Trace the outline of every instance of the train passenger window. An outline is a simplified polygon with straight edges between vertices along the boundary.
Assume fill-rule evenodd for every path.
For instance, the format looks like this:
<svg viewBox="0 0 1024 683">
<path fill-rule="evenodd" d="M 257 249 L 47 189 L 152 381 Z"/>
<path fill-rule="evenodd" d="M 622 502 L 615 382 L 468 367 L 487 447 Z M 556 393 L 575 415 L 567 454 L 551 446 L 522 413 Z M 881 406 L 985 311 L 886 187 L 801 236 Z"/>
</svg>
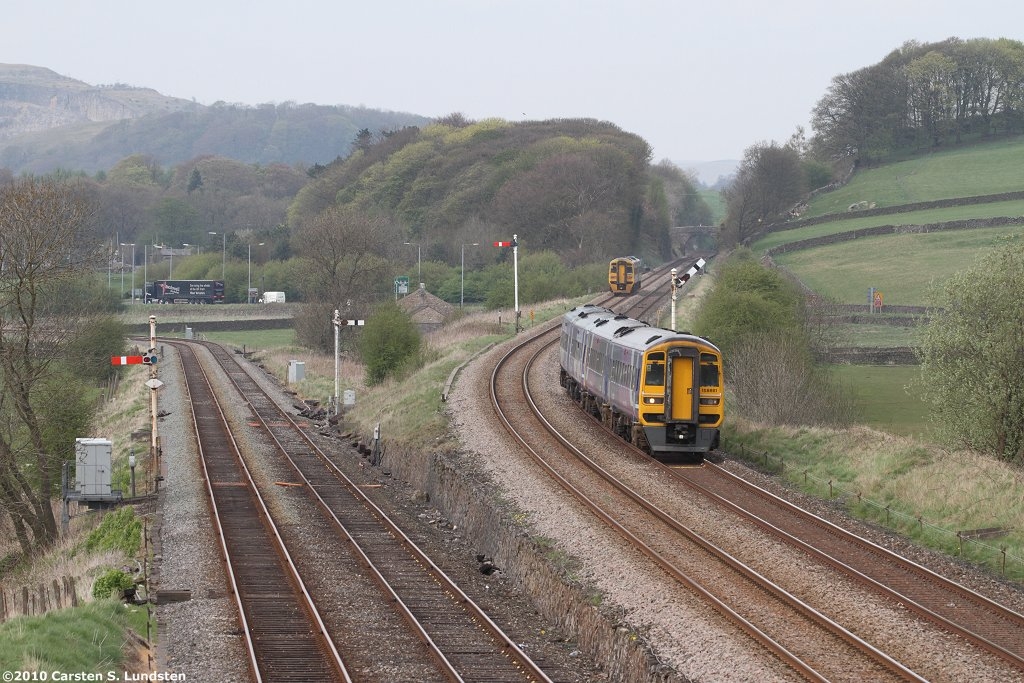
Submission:
<svg viewBox="0 0 1024 683">
<path fill-rule="evenodd" d="M 648 353 L 645 369 L 645 383 L 649 386 L 663 386 L 665 379 L 665 368 L 664 364 L 665 356 L 663 352 Z"/>
</svg>

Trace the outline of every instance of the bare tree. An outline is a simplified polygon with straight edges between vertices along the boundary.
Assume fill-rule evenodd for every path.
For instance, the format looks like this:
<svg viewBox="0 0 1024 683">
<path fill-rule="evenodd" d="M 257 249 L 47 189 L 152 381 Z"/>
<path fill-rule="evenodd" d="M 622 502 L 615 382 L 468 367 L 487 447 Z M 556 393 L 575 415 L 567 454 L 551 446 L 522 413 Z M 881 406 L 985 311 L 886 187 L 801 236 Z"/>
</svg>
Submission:
<svg viewBox="0 0 1024 683">
<path fill-rule="evenodd" d="M 50 423 L 54 401 L 60 402 L 60 395 L 54 396 L 55 372 L 64 350 L 73 337 L 76 321 L 65 315 L 47 315 L 47 295 L 96 266 L 100 243 L 89 231 L 94 209 L 85 198 L 81 186 L 29 179 L 0 188 L 0 372 L 3 382 L 0 392 L 0 510 L 8 516 L 23 551 L 29 553 L 54 541 L 58 532 L 50 501 L 59 480 L 62 438 L 53 438 L 60 426 Z"/>
<path fill-rule="evenodd" d="M 304 301 L 310 302 L 296 318 L 297 332 L 302 343 L 319 348 L 328 348 L 332 339 L 330 323 L 332 309 L 341 309 L 346 318 L 357 317 L 377 303 L 388 290 L 393 271 L 389 258 L 402 243 L 399 229 L 388 218 L 368 213 L 350 205 L 331 207 L 312 218 L 298 231 L 293 240 L 294 248 L 306 265 L 302 287 Z"/>
<path fill-rule="evenodd" d="M 728 244 L 740 243 L 754 236 L 771 221 L 781 215 L 798 201 L 806 190 L 799 152 L 789 144 L 781 146 L 774 142 L 766 143 L 761 142 L 747 149 L 734 182 L 725 193 L 727 212 L 722 231 L 723 243 Z"/>
<path fill-rule="evenodd" d="M 853 413 L 852 404 L 813 362 L 804 345 L 787 333 L 771 333 L 763 335 L 752 335 L 738 345 L 729 357 L 727 381 L 735 411 L 748 419 L 766 424 L 815 425 L 841 425 L 849 422 Z"/>
</svg>

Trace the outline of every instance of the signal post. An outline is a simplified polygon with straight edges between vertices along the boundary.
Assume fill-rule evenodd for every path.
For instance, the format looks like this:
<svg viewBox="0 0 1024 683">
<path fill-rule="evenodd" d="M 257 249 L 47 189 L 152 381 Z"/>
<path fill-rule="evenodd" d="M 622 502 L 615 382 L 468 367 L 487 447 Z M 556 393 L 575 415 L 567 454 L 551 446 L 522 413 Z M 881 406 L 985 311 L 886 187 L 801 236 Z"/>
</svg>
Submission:
<svg viewBox="0 0 1024 683">
<path fill-rule="evenodd" d="M 150 452 L 151 461 L 154 465 L 154 491 L 158 490 L 160 481 L 164 479 L 160 459 L 157 414 L 157 390 L 164 384 L 157 378 L 156 329 L 156 316 L 152 314 L 149 318 L 150 328 L 150 340 L 149 349 L 145 354 L 128 356 L 115 356 L 111 358 L 111 365 L 127 365 L 142 364 L 150 367 L 149 377 L 145 383 L 150 390 L 151 416 L 151 429 Z"/>
<path fill-rule="evenodd" d="M 514 281 L 514 299 L 515 321 L 515 333 L 520 332 L 521 328 L 520 322 L 521 318 L 521 312 L 519 307 L 518 290 L 518 238 L 516 233 L 511 241 L 494 241 L 493 245 L 500 248 L 507 247 L 512 247 L 513 251 Z"/>
<path fill-rule="evenodd" d="M 671 329 L 676 332 L 676 312 L 677 290 L 683 287 L 691 277 L 705 267 L 706 263 L 706 259 L 700 258 L 681 276 L 677 276 L 677 269 L 673 267 L 670 271 L 671 285 Z"/>
</svg>

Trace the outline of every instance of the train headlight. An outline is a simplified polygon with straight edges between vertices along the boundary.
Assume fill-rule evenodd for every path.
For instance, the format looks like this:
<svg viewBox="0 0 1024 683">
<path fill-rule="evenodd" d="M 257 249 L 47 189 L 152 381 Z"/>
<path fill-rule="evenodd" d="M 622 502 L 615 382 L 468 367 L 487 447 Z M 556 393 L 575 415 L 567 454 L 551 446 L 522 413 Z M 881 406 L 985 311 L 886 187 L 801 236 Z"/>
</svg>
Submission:
<svg viewBox="0 0 1024 683">
<path fill-rule="evenodd" d="M 719 405 L 721 399 L 717 398 L 700 398 L 699 401 L 700 405 Z"/>
<path fill-rule="evenodd" d="M 663 404 L 664 400 L 662 397 L 648 396 L 644 398 L 644 404 L 652 405 Z"/>
</svg>

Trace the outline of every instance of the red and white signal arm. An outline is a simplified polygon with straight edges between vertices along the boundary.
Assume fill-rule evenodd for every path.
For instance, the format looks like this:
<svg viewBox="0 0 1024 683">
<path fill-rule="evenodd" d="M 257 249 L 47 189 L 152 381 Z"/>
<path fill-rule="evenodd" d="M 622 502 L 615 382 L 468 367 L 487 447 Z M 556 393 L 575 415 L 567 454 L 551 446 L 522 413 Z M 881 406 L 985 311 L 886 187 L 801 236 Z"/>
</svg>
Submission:
<svg viewBox="0 0 1024 683">
<path fill-rule="evenodd" d="M 509 241 L 495 241 L 494 243 L 493 241 L 493 246 L 498 247 L 511 247 L 513 242 Z"/>
<path fill-rule="evenodd" d="M 146 355 L 128 356 L 117 356 L 111 358 L 111 365 L 121 365 L 138 364 L 153 365 L 157 363 L 157 355 L 150 353 Z"/>
</svg>

